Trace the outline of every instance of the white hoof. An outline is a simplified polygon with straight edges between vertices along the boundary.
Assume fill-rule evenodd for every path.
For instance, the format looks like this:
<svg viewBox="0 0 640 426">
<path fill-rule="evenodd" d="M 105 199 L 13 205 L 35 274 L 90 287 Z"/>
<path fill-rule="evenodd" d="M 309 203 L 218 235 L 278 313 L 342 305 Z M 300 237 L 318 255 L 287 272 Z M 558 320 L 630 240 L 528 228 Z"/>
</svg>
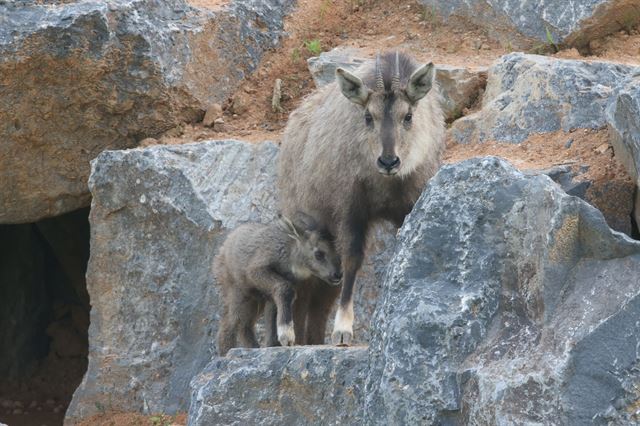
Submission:
<svg viewBox="0 0 640 426">
<path fill-rule="evenodd" d="M 295 343 L 295 334 L 293 324 L 288 324 L 284 325 L 277 325 L 278 340 L 282 346 L 293 346 Z"/>
<path fill-rule="evenodd" d="M 336 331 L 338 330 L 332 332 L 332 343 L 337 346 L 350 346 L 353 336 L 353 331 Z"/>
<path fill-rule="evenodd" d="M 344 310 L 341 306 L 337 309 L 332 336 L 332 344 L 340 346 L 348 346 L 351 344 L 353 337 L 353 321 L 354 323 L 353 305 L 351 301 Z"/>
</svg>

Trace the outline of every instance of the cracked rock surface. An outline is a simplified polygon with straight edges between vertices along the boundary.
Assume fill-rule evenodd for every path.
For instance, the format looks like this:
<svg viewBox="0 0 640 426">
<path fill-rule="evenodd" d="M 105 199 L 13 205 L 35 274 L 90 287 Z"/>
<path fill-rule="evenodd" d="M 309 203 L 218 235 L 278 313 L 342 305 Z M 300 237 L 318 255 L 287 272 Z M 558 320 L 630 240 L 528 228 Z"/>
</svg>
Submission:
<svg viewBox="0 0 640 426">
<path fill-rule="evenodd" d="M 606 125 L 605 111 L 616 88 L 629 77 L 640 72 L 640 67 L 601 62 L 590 62 L 574 60 L 561 60 L 544 56 L 513 53 L 500 58 L 489 69 L 486 89 L 482 102 L 482 109 L 454 122 L 449 132 L 457 143 L 492 141 L 519 143 L 532 134 L 561 130 L 568 131 L 579 128 L 599 128 Z"/>
<path fill-rule="evenodd" d="M 503 160 L 488 156 L 446 166 L 431 180 L 400 232 L 374 318 L 369 352 L 370 364 L 365 393 L 365 417 L 369 424 L 521 424 L 552 423 L 572 425 L 607 424 L 608 419 L 627 415 L 626 408 L 638 403 L 637 394 L 632 391 L 629 375 L 637 369 L 640 340 L 640 243 L 608 228 L 601 213 L 578 198 L 568 196 L 545 176 L 525 176 Z"/>
<path fill-rule="evenodd" d="M 0 223 L 23 223 L 57 215 L 90 205 L 90 194 L 86 183 L 90 170 L 89 162 L 105 149 L 121 149 L 134 147 L 146 137 L 154 137 L 185 122 L 199 121 L 209 106 L 226 98 L 257 65 L 264 51 L 277 45 L 283 30 L 283 18 L 293 5 L 293 0 L 237 0 L 213 12 L 192 8 L 183 0 L 117 0 L 113 1 L 79 0 L 45 4 L 33 1 L 0 2 L 0 182 Z"/>
<path fill-rule="evenodd" d="M 606 112 L 607 121 L 612 142 L 616 155 L 625 166 L 629 174 L 636 183 L 636 188 L 634 208 L 635 225 L 640 226 L 640 175 L 640 69 L 638 72 L 618 88 L 612 97 Z"/>
<path fill-rule="evenodd" d="M 231 350 L 227 357 L 214 359 L 192 382 L 192 395 L 188 424 L 194 426 L 202 426 L 218 424 L 233 425 L 259 424 L 264 425 L 297 425 L 301 424 L 334 425 L 353 425 L 362 424 L 363 393 L 367 362 L 367 347 L 340 348 L 334 347 L 310 346 L 308 347 L 264 349 L 253 350 L 237 349 Z"/>
<path fill-rule="evenodd" d="M 419 0 L 427 10 L 433 11 L 446 18 L 453 16 L 463 17 L 488 30 L 489 34 L 499 41 L 523 48 L 530 48 L 536 45 L 549 43 L 549 35 L 553 42 L 583 48 L 587 46 L 590 40 L 597 39 L 622 29 L 631 27 L 640 21 L 640 5 L 634 0 L 577 0 L 573 1 L 557 0 L 547 0 L 543 2 L 535 0 L 451 0 L 447 1 L 431 0 Z"/>
</svg>

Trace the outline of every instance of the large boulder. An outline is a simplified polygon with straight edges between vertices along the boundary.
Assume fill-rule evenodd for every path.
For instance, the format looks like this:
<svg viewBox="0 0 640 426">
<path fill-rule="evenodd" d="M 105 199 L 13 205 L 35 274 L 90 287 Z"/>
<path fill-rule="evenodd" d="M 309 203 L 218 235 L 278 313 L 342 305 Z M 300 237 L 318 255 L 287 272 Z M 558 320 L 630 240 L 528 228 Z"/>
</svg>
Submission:
<svg viewBox="0 0 640 426">
<path fill-rule="evenodd" d="M 634 213 L 636 226 L 640 227 L 640 188 L 640 153 L 640 70 L 635 77 L 630 79 L 616 91 L 606 112 L 608 125 L 612 143 L 616 152 L 616 155 L 625 166 L 629 174 L 636 183 L 636 189 Z"/>
<path fill-rule="evenodd" d="M 272 143 L 251 144 L 235 141 L 214 141 L 205 143 L 104 152 L 94 160 L 89 184 L 93 197 L 91 213 L 91 256 L 87 273 L 87 285 L 92 305 L 89 335 L 89 366 L 82 383 L 77 390 L 67 413 L 67 421 L 71 423 L 96 413 L 101 409 L 150 413 L 187 410 L 190 380 L 205 367 L 216 351 L 215 338 L 220 309 L 211 261 L 227 233 L 241 223 L 273 221 L 277 212 L 275 185 L 278 148 Z M 374 309 L 380 280 L 392 250 L 393 234 L 380 228 L 372 243 L 372 251 L 358 279 L 356 319 L 356 338 L 365 342 L 368 334 L 368 321 Z"/>
<path fill-rule="evenodd" d="M 365 424 L 603 424 L 631 424 L 638 402 L 636 387 L 640 328 L 640 243 L 608 228 L 601 213 L 578 198 L 569 196 L 544 175 L 525 176 L 503 160 L 489 156 L 446 166 L 432 179 L 398 234 L 397 250 L 393 256 L 373 320 L 369 352 L 370 362 L 365 393 Z"/>
<path fill-rule="evenodd" d="M 250 350 L 233 349 L 225 358 L 215 358 L 192 382 L 192 394 L 188 425 L 193 426 L 226 425 L 300 425 L 362 425 L 362 413 L 367 361 L 367 351 L 365 347 L 346 348 L 310 346 L 299 348 L 285 348 Z"/>
<path fill-rule="evenodd" d="M 486 84 L 487 76 L 487 70 L 483 68 L 472 69 L 463 67 L 447 65 L 436 65 L 436 80 L 442 96 L 441 103 L 446 121 L 452 121 L 460 117 L 465 109 L 471 107 L 479 98 Z M 321 88 L 335 80 L 335 70 L 340 67 L 349 71 L 353 71 L 364 64 L 373 60 L 366 58 L 363 52 L 353 48 L 337 47 L 330 51 L 321 53 L 318 57 L 312 57 L 307 60 L 309 70 L 317 87 Z"/>
<path fill-rule="evenodd" d="M 605 110 L 613 92 L 620 83 L 633 74 L 640 72 L 640 68 L 612 63 L 563 60 L 542 56 L 514 53 L 501 57 L 489 70 L 488 79 L 481 110 L 457 120 L 449 132 L 452 138 L 458 143 L 481 142 L 489 140 L 502 142 L 519 143 L 532 134 L 561 130 L 568 131 L 579 128 L 597 129 L 606 125 Z"/>
<path fill-rule="evenodd" d="M 448 1 L 430 0 L 419 0 L 430 13 L 436 13 L 445 18 L 456 16 L 464 18 L 486 29 L 492 37 L 508 45 L 526 48 L 550 42 L 584 48 L 588 46 L 589 41 L 605 36 L 621 29 L 628 30 L 640 21 L 640 7 L 636 0 L 549 0 L 542 2 L 535 0 L 452 0 Z"/>
<path fill-rule="evenodd" d="M 91 213 L 91 254 L 87 274 L 87 284 L 92 306 L 89 333 L 89 367 L 67 412 L 67 421 L 73 421 L 95 414 L 100 409 L 154 413 L 184 411 L 188 406 L 188 383 L 202 369 L 215 351 L 215 336 L 219 307 L 212 271 L 212 260 L 227 231 L 242 222 L 270 220 L 276 215 L 273 191 L 275 176 L 270 167 L 279 152 L 272 142 L 253 145 L 227 141 L 174 147 L 166 146 L 125 151 L 106 151 L 95 159 L 89 184 L 93 197 Z"/>
<path fill-rule="evenodd" d="M 79 1 L 40 1 L 0 2 L 0 165 L 0 223 L 23 223 L 57 215 L 89 205 L 90 197 L 86 182 L 89 174 L 89 162 L 103 150 L 134 147 L 143 138 L 160 134 L 183 122 L 200 120 L 208 106 L 226 98 L 246 75 L 255 69 L 264 50 L 276 46 L 283 29 L 283 19 L 294 0 L 236 0 L 214 12 L 194 9 L 183 0 L 156 1 L 152 0 Z"/>
</svg>

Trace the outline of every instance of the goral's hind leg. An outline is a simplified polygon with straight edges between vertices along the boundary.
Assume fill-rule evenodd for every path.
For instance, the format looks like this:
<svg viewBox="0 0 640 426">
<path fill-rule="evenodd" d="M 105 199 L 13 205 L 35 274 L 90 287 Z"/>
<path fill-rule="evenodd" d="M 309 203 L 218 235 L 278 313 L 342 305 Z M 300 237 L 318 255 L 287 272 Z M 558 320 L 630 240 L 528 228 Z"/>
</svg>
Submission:
<svg viewBox="0 0 640 426">
<path fill-rule="evenodd" d="M 217 348 L 220 356 L 224 356 L 232 347 L 236 347 L 237 343 L 236 336 L 237 324 L 229 316 L 227 308 L 223 308 L 223 314 L 220 320 L 217 336 Z"/>
<path fill-rule="evenodd" d="M 236 315 L 237 317 L 237 322 L 238 344 L 240 347 L 255 348 L 260 347 L 255 334 L 255 325 L 259 312 L 259 302 L 254 298 L 250 296 L 244 296 L 237 305 Z"/>
</svg>

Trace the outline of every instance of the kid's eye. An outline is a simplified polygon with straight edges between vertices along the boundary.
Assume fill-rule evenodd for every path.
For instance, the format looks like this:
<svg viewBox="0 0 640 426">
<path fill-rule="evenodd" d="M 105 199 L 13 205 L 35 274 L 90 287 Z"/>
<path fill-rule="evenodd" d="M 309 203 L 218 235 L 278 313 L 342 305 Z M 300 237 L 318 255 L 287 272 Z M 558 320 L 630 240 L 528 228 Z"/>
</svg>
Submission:
<svg viewBox="0 0 640 426">
<path fill-rule="evenodd" d="M 412 120 L 412 113 L 407 113 L 404 118 L 404 121 L 408 123 L 410 123 Z"/>
<path fill-rule="evenodd" d="M 365 114 L 365 121 L 367 125 L 368 125 L 372 124 L 373 120 L 373 118 L 371 114 L 367 111 Z"/>
<path fill-rule="evenodd" d="M 319 261 L 320 261 L 324 260 L 325 256 L 325 253 L 322 251 L 316 251 L 315 254 L 315 258 Z"/>
</svg>

